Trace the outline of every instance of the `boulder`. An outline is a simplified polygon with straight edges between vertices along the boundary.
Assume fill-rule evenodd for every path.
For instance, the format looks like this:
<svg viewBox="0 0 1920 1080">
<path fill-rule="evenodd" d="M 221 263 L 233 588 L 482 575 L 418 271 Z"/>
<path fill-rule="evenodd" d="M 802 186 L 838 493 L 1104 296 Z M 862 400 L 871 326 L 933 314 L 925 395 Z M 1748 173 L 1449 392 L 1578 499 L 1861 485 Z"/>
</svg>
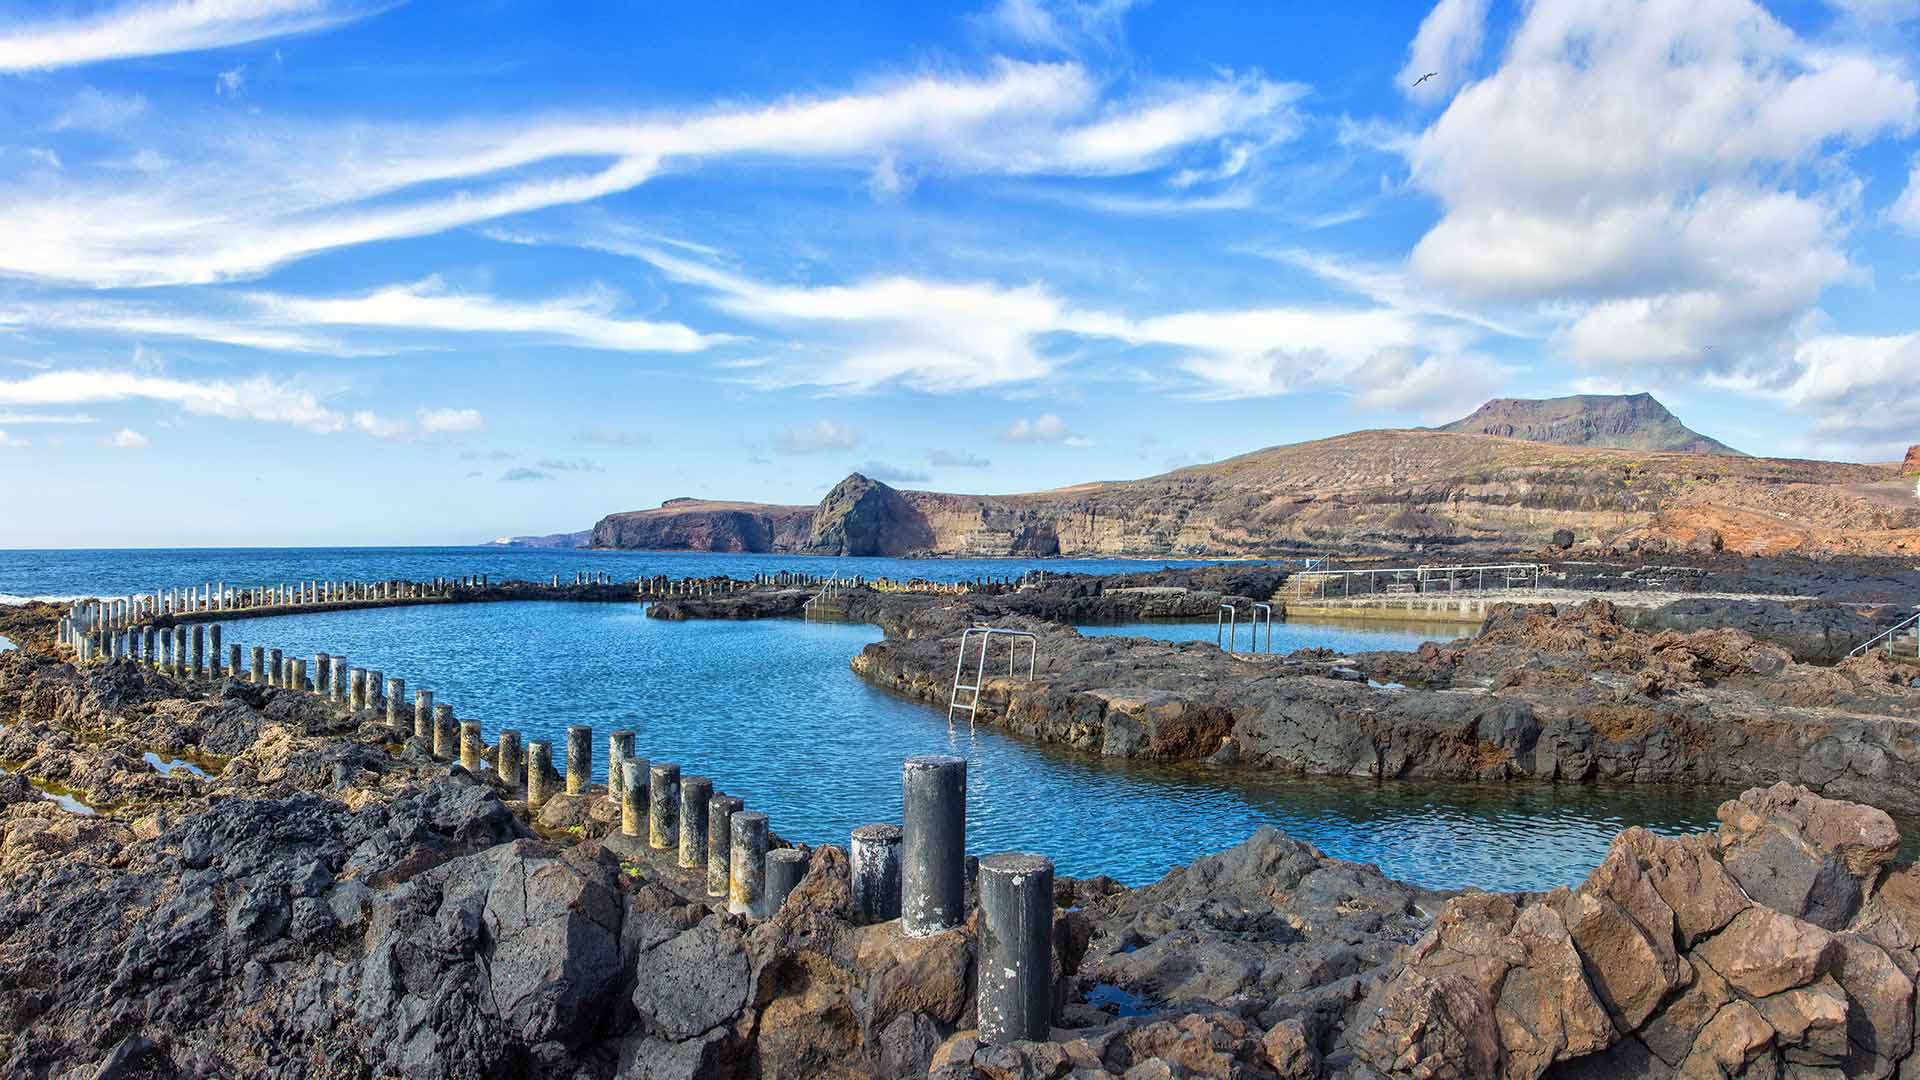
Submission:
<svg viewBox="0 0 1920 1080">
<path fill-rule="evenodd" d="M 1831 931 L 1846 926 L 1899 848 L 1899 834 L 1888 814 L 1875 808 L 1825 798 L 1785 783 L 1748 791 L 1720 808 L 1720 840 L 1726 869 L 1752 899 L 1778 911 L 1803 918 Z"/>
</svg>

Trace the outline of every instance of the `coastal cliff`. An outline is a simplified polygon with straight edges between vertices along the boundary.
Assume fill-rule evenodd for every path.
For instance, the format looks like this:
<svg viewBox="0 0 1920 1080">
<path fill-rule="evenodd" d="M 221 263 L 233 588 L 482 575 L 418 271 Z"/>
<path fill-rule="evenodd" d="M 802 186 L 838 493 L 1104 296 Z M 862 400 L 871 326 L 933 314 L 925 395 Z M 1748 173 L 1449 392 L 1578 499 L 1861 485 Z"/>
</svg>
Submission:
<svg viewBox="0 0 1920 1080">
<path fill-rule="evenodd" d="M 595 527 L 590 546 L 861 555 L 1152 557 L 1252 557 L 1313 553 L 1496 552 L 1539 549 L 1571 536 L 1573 544 L 1664 550 L 1723 550 L 1748 554 L 1817 553 L 1904 555 L 1920 551 L 1920 501 L 1890 466 L 1551 444 L 1502 437 L 1427 430 L 1379 430 L 1272 448 L 1139 480 L 1087 484 L 1041 492 L 991 496 L 899 490 L 856 473 L 841 483 L 818 508 L 677 500 L 655 510 L 612 515 Z"/>
</svg>

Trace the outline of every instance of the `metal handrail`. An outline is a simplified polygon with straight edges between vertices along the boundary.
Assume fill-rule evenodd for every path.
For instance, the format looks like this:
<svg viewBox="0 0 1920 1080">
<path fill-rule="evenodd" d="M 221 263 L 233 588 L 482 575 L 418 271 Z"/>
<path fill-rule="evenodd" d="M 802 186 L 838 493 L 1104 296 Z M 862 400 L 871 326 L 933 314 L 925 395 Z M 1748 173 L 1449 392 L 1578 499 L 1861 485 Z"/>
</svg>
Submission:
<svg viewBox="0 0 1920 1080">
<path fill-rule="evenodd" d="M 1905 619 L 1858 646 L 1847 654 L 1849 658 L 1865 654 L 1881 642 L 1885 640 L 1887 653 L 1892 656 L 1894 649 L 1894 637 L 1903 631 L 1914 627 L 1920 623 L 1920 611 L 1915 614 Z M 1916 653 L 1920 656 L 1920 645 L 1916 645 Z"/>
<path fill-rule="evenodd" d="M 975 625 L 963 631 L 957 658 L 953 690 L 950 699 L 948 719 L 951 725 L 956 709 L 968 709 L 970 716 L 970 728 L 977 719 L 977 709 L 984 682 L 984 670 L 992 638 L 996 634 L 1009 638 L 1009 650 L 1008 677 L 1013 678 L 1017 656 L 1017 640 L 1024 638 L 1030 642 L 1029 680 L 1033 679 L 1037 666 L 1037 651 L 1038 635 L 1033 632 L 979 625 Z M 975 683 L 969 686 L 961 682 L 968 643 L 974 634 L 980 634 L 982 642 Z M 962 690 L 971 692 L 972 698 L 969 704 L 960 704 L 957 697 Z"/>
</svg>

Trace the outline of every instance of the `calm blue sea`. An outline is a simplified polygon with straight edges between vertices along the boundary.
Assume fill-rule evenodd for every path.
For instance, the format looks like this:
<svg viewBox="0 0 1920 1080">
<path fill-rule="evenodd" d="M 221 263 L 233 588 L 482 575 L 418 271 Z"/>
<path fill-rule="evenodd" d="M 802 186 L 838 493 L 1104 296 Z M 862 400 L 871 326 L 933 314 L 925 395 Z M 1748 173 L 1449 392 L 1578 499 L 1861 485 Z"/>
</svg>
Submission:
<svg viewBox="0 0 1920 1080">
<path fill-rule="evenodd" d="M 84 595 L 109 596 L 208 582 L 245 586 L 316 580 L 422 580 L 436 577 L 488 574 L 494 578 L 545 581 L 557 573 L 570 580 L 575 571 L 608 571 L 617 582 L 663 574 L 676 578 L 728 575 L 742 579 L 755 573 L 787 570 L 824 575 L 856 574 L 953 582 L 987 576 L 1012 578 L 1037 567 L 1063 573 L 1106 574 L 1209 563 L 1177 560 L 1061 559 L 948 559 L 926 560 L 675 552 L 627 552 L 483 547 L 401 548 L 250 548 L 214 549 L 0 550 L 0 603 L 35 598 L 65 599 Z"/>
<path fill-rule="evenodd" d="M 1603 858 L 1612 835 L 1630 824 L 1671 832 L 1706 827 L 1727 791 L 1654 787 L 1606 789 L 1573 785 L 1380 784 L 1351 780 L 1264 777 L 1240 771 L 1158 767 L 1073 753 L 946 721 L 943 712 L 878 691 L 852 674 L 847 661 L 879 633 L 869 626 L 783 620 L 674 622 L 645 618 L 639 605 L 527 602 L 332 612 L 231 622 L 225 640 L 308 655 L 323 650 L 407 681 L 408 692 L 430 688 L 463 719 L 479 719 L 490 743 L 503 726 L 551 741 L 561 762 L 566 725 L 585 722 L 596 727 L 594 775 L 604 781 L 607 732 L 632 728 L 640 757 L 674 762 L 770 814 L 775 831 L 798 841 L 843 843 L 856 825 L 900 819 L 900 762 L 911 754 L 953 751 L 969 758 L 969 851 L 1025 850 L 1049 854 L 1068 875 L 1108 874 L 1130 884 L 1150 882 L 1175 865 L 1238 843 L 1262 825 L 1274 825 L 1339 857 L 1376 863 L 1394 876 L 1438 887 L 1541 889 L 1576 882 Z M 1405 644 L 1398 632 L 1339 627 L 1343 645 L 1373 648 Z"/>
</svg>

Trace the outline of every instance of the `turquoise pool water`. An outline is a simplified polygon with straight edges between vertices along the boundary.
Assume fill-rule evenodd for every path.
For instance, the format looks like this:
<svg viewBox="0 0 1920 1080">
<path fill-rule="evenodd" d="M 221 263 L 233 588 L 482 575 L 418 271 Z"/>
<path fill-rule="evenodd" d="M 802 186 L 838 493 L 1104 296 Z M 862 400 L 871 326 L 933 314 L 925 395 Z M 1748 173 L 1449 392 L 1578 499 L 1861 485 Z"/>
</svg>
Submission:
<svg viewBox="0 0 1920 1080">
<path fill-rule="evenodd" d="M 431 689 L 462 718 L 479 718 L 490 742 L 502 726 L 562 745 L 568 723 L 595 726 L 596 776 L 604 777 L 605 734 L 619 726 L 634 729 L 639 755 L 677 763 L 770 814 L 775 831 L 800 842 L 844 844 L 853 826 L 900 817 L 900 760 L 918 752 L 954 752 L 969 757 L 969 851 L 1027 850 L 1051 855 L 1065 875 L 1106 873 L 1132 885 L 1154 880 L 1173 866 L 1238 843 L 1262 825 L 1274 825 L 1339 857 L 1380 864 L 1389 874 L 1435 887 L 1542 889 L 1577 881 L 1603 857 L 1611 835 L 1630 824 L 1678 832 L 1706 826 L 1727 791 L 1541 785 L 1412 784 L 1323 779 L 1284 779 L 1197 767 L 1156 767 L 1065 752 L 981 729 L 949 728 L 941 712 L 876 691 L 851 673 L 847 661 L 878 634 L 872 627 L 791 620 L 672 622 L 645 618 L 639 605 L 528 602 L 336 612 L 229 622 L 226 641 L 280 647 L 306 656 L 323 649 L 407 680 L 408 690 Z"/>
</svg>

